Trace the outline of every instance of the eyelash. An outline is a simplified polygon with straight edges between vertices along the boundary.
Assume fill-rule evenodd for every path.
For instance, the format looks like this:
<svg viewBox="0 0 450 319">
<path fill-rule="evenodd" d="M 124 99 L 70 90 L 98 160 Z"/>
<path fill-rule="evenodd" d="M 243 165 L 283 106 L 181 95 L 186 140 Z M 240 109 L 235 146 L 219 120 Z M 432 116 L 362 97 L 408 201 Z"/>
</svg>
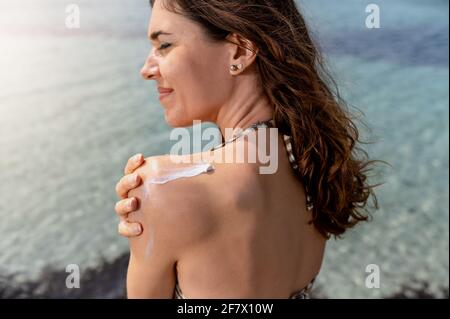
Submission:
<svg viewBox="0 0 450 319">
<path fill-rule="evenodd" d="M 157 49 L 161 51 L 162 50 L 163 50 L 168 48 L 172 45 L 168 43 L 164 43 Z"/>
</svg>

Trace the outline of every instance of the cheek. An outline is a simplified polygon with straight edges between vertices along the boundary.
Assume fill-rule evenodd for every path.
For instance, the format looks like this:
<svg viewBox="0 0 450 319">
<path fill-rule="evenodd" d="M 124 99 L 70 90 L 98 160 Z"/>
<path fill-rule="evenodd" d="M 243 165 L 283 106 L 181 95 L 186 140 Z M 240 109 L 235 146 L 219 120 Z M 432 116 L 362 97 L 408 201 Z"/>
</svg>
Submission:
<svg viewBox="0 0 450 319">
<path fill-rule="evenodd" d="M 228 94 L 228 87 L 229 79 L 227 75 L 226 63 L 223 63 L 221 58 L 218 59 L 216 53 L 212 52 L 203 55 L 195 53 L 190 53 L 180 54 L 177 56 L 173 55 L 173 59 L 169 60 L 162 75 L 176 92 L 176 97 L 177 103 L 181 103 L 183 108 L 187 111 L 197 114 L 223 104 L 224 100 Z M 161 69 L 162 74 L 164 69 Z"/>
</svg>

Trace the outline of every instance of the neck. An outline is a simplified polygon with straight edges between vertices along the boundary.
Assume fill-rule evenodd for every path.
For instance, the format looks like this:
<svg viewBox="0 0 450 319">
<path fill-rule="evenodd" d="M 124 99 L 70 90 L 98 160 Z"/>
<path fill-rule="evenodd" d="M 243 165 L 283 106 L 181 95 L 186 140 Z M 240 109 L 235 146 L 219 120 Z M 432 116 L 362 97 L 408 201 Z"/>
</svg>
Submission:
<svg viewBox="0 0 450 319">
<path fill-rule="evenodd" d="M 223 137 L 230 138 L 225 135 L 226 129 L 231 130 L 241 129 L 244 130 L 257 122 L 269 120 L 273 118 L 273 109 L 270 105 L 265 97 L 262 95 L 257 97 L 240 99 L 225 106 L 219 111 L 215 122 L 219 127 Z"/>
</svg>

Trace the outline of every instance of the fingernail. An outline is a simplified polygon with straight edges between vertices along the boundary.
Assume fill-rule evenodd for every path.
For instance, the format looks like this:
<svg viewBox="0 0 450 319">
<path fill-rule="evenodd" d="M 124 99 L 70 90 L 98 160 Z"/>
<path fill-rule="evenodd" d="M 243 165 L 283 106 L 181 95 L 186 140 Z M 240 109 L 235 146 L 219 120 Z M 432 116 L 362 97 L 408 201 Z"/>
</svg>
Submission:
<svg viewBox="0 0 450 319">
<path fill-rule="evenodd" d="M 133 198 L 129 200 L 128 203 L 128 209 L 130 210 L 134 210 L 135 206 L 136 200 L 137 199 Z"/>
<path fill-rule="evenodd" d="M 140 162 L 142 154 L 138 154 L 133 157 L 133 162 L 138 163 L 136 162 Z"/>
<path fill-rule="evenodd" d="M 141 231 L 141 227 L 139 226 L 135 226 L 133 227 L 133 231 L 135 234 L 139 234 Z"/>
</svg>

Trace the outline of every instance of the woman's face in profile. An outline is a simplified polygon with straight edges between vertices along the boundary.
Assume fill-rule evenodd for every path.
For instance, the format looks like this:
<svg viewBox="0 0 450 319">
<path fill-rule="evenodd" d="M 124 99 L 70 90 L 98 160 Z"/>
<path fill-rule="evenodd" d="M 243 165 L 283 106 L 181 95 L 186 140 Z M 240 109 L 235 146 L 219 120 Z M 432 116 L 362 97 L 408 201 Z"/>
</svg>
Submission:
<svg viewBox="0 0 450 319">
<path fill-rule="evenodd" d="M 153 6 L 148 32 L 153 47 L 141 71 L 141 75 L 146 79 L 156 80 L 158 88 L 174 90 L 169 94 L 160 96 L 160 101 L 165 110 L 165 120 L 171 127 L 184 127 L 193 125 L 193 120 L 214 121 L 220 107 L 224 104 L 231 93 L 232 84 L 229 69 L 231 48 L 227 42 L 213 42 L 207 38 L 200 26 L 181 15 L 170 12 L 161 6 L 162 2 L 157 0 Z"/>
</svg>

